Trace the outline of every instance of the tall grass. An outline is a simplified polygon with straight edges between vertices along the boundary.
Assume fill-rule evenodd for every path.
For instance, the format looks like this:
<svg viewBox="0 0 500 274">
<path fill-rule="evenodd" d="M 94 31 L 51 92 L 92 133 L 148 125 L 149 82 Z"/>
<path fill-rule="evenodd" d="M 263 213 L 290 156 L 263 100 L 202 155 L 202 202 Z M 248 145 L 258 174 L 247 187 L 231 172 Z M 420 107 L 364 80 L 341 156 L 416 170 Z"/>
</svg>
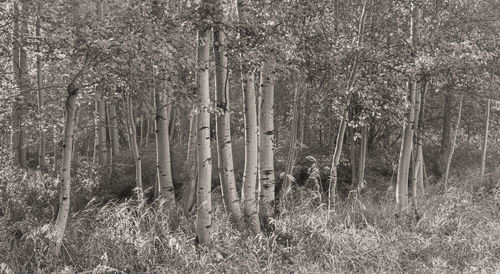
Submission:
<svg viewBox="0 0 500 274">
<path fill-rule="evenodd" d="M 415 272 L 500 272 L 500 190 L 498 186 L 471 193 L 471 176 L 453 182 L 446 192 L 439 186 L 428 186 L 427 193 L 417 214 L 413 212 L 398 214 L 390 193 L 378 204 L 367 197 L 350 197 L 336 206 L 335 211 L 328 211 L 327 206 L 319 201 L 316 192 L 306 189 L 295 189 L 292 201 L 282 211 L 274 222 L 276 230 L 269 234 L 252 235 L 244 231 L 238 231 L 231 223 L 221 204 L 220 196 L 215 197 L 213 244 L 209 247 L 200 247 L 196 243 L 192 216 L 187 217 L 181 214 L 167 215 L 163 204 L 139 205 L 133 200 L 100 204 L 93 199 L 72 215 L 63 247 L 63 256 L 55 261 L 48 252 L 52 230 L 50 224 L 55 213 L 50 207 L 54 205 L 55 189 L 53 179 L 30 172 L 24 174 L 5 170 L 1 178 L 0 253 L 0 273 L 71 272 L 93 271 L 97 273 L 139 273 L 143 272 L 164 273 L 276 273 Z M 21 211 L 22 215 L 17 217 L 14 209 Z"/>
</svg>

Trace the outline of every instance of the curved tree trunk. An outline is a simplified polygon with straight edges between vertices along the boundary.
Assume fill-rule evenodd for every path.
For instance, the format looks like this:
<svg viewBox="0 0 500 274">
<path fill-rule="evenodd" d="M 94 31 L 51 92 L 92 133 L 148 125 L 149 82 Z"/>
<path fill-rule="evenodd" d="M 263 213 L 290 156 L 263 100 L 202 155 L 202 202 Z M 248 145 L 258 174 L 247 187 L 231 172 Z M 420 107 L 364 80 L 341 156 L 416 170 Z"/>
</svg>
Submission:
<svg viewBox="0 0 500 274">
<path fill-rule="evenodd" d="M 168 208 L 172 210 L 171 212 L 175 212 L 175 195 L 172 176 L 171 166 L 170 145 L 168 127 L 169 122 L 168 115 L 169 101 L 166 94 L 158 88 L 155 88 L 156 124 L 156 143 L 157 165 L 157 178 L 159 185 L 159 196 L 165 198 Z"/>
<path fill-rule="evenodd" d="M 220 24 L 214 30 L 214 47 L 216 71 L 216 102 L 220 115 L 217 115 L 216 124 L 219 167 L 219 171 L 224 201 L 231 215 L 236 222 L 239 222 L 242 216 L 239 199 L 236 187 L 233 163 L 233 159 L 230 126 L 230 106 L 228 76 L 229 72 L 227 68 L 228 64 L 226 49 L 226 39 L 222 24 Z M 223 1 L 217 0 L 217 16 L 221 23 L 224 21 Z"/>
<path fill-rule="evenodd" d="M 55 243 L 55 248 L 54 253 L 57 258 L 60 254 L 60 249 L 63 240 L 69 214 L 70 208 L 71 173 L 73 139 L 76 120 L 76 105 L 78 90 L 76 83 L 71 83 L 67 89 L 68 95 L 65 107 L 66 110 L 64 128 L 63 155 L 61 168 L 60 198 L 59 208 L 55 226 L 57 230 L 57 235 Z"/>
<path fill-rule="evenodd" d="M 209 61 L 210 39 L 211 30 L 205 26 L 199 30 L 198 53 L 198 64 L 200 69 L 198 85 L 199 91 L 199 98 L 200 102 L 199 109 L 200 112 L 198 122 L 198 162 L 199 168 L 197 192 L 197 215 L 195 223 L 195 227 L 198 239 L 201 244 L 207 245 L 211 243 L 212 210 L 211 195 L 211 185 L 212 165 L 210 135 L 210 115 L 209 110 L 210 106 L 209 75 Z M 203 2 L 202 5 L 208 4 Z"/>
</svg>

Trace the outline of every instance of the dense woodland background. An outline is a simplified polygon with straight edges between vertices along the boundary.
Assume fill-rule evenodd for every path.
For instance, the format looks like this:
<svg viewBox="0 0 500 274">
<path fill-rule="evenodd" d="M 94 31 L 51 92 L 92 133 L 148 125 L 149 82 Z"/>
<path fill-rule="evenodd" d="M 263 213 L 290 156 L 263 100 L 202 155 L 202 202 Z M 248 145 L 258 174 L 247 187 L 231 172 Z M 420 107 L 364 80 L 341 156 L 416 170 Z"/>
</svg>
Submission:
<svg viewBox="0 0 500 274">
<path fill-rule="evenodd" d="M 5 0 L 0 2 L 0 241 L 0 273 L 84 272 L 88 273 L 261 272 L 500 272 L 500 60 L 500 2 L 496 0 L 346 0 L 214 0 L 180 1 L 158 0 Z"/>
</svg>

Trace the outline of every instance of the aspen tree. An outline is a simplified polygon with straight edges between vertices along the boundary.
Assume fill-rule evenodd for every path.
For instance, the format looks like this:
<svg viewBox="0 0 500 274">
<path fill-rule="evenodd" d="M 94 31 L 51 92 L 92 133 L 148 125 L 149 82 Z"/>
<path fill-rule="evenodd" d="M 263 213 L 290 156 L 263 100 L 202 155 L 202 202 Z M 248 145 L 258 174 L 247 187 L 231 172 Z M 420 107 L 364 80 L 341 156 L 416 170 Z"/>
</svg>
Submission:
<svg viewBox="0 0 500 274">
<path fill-rule="evenodd" d="M 481 166 L 480 173 L 480 182 L 481 186 L 483 184 L 485 169 L 486 162 L 487 148 L 488 143 L 489 127 L 490 112 L 491 106 L 491 100 L 487 99 L 486 115 L 485 128 L 484 138 L 482 146 Z"/>
<path fill-rule="evenodd" d="M 38 161 L 40 170 L 45 171 L 47 170 L 47 165 L 45 160 L 46 148 L 46 138 L 45 133 L 43 127 L 43 114 L 44 98 L 42 88 L 43 88 L 42 69 L 41 56 L 40 58 L 41 51 L 40 47 L 41 41 L 41 10 L 42 6 L 40 2 L 37 5 L 37 16 L 35 29 L 36 36 L 38 40 L 37 43 L 37 54 L 36 59 L 37 77 L 36 75 L 37 83 L 37 99 L 38 115 L 40 115 L 41 121 L 39 127 L 39 142 Z"/>
<path fill-rule="evenodd" d="M 198 60 L 199 78 L 198 82 L 199 96 L 199 109 L 197 141 L 198 149 L 198 163 L 199 167 L 197 191 L 197 214 L 195 222 L 195 229 L 197 234 L 197 238 L 200 243 L 207 245 L 211 243 L 212 210 L 211 193 L 212 157 L 211 156 L 210 131 L 210 106 L 209 73 L 209 62 L 210 40 L 211 29 L 207 26 L 201 26 L 198 32 Z M 209 4 L 206 0 L 201 3 L 205 7 Z"/>
<path fill-rule="evenodd" d="M 273 60 L 269 60 L 263 63 L 262 76 L 263 76 L 262 95 L 260 129 L 260 154 L 259 152 L 260 174 L 259 213 L 261 222 L 264 229 L 269 229 L 269 222 L 272 217 L 274 212 L 275 190 L 274 154 L 274 87 L 273 64 Z"/>
<path fill-rule="evenodd" d="M 229 74 L 226 47 L 226 39 L 223 27 L 225 19 L 222 0 L 217 0 L 216 7 L 216 15 L 217 25 L 214 29 L 214 46 L 216 77 L 216 103 L 220 114 L 217 115 L 216 124 L 217 143 L 219 164 L 219 171 L 224 201 L 232 217 L 238 222 L 242 216 L 239 199 L 236 187 L 233 163 L 233 159 L 231 137 L 229 86 Z"/>
<path fill-rule="evenodd" d="M 110 137 L 111 137 L 112 150 L 113 158 L 117 159 L 116 158 L 120 153 L 119 134 L 118 123 L 117 119 L 116 102 L 113 100 L 111 100 L 109 106 L 109 115 L 111 131 Z"/>
<path fill-rule="evenodd" d="M 21 103 L 18 95 L 12 104 L 11 125 L 11 136 L 12 160 L 14 165 L 18 166 L 22 166 L 21 159 L 21 145 L 20 141 L 21 123 Z M 18 2 L 14 0 L 13 13 L 13 33 L 12 42 L 13 40 L 12 49 L 12 66 L 14 78 L 17 83 L 19 90 L 21 90 L 20 87 L 21 69 L 20 64 L 20 48 L 19 25 L 19 18 L 20 14 L 19 9 Z"/>
<path fill-rule="evenodd" d="M 448 155 L 443 181 L 445 189 L 449 188 L 448 187 L 448 184 L 449 174 L 452 158 L 453 156 L 456 143 L 457 135 L 458 135 L 462 111 L 463 105 L 463 93 L 461 93 L 459 101 L 459 105 L 457 121 L 456 122 L 454 131 L 451 144 L 450 151 Z"/>
<path fill-rule="evenodd" d="M 401 143 L 401 147 L 398 165 L 398 172 L 396 190 L 396 202 L 400 211 L 407 209 L 409 202 L 408 192 L 409 180 L 409 169 L 411 162 L 411 153 L 413 149 L 413 141 L 415 121 L 415 102 L 417 94 L 417 82 L 413 77 L 408 82 L 409 98 L 408 96 L 409 105 L 409 109 L 407 113 L 407 120 L 403 127 L 403 137 Z M 412 55 L 415 56 L 415 48 L 418 37 L 418 9 L 413 1 L 411 5 L 410 40 L 412 49 Z"/>
<path fill-rule="evenodd" d="M 287 165 L 285 169 L 285 176 L 283 179 L 283 183 L 281 191 L 281 204 L 283 205 L 285 201 L 286 195 L 288 191 L 291 186 L 291 178 L 297 155 L 297 139 L 299 124 L 299 101 L 301 90 L 300 83 L 295 86 L 294 92 L 292 110 L 292 122 L 290 135 L 289 140 L 289 146 L 287 158 Z"/>
<path fill-rule="evenodd" d="M 187 168 L 189 175 L 188 183 L 184 186 L 182 200 L 184 213 L 188 214 L 190 212 L 196 201 L 196 188 L 198 168 L 197 153 L 197 118 L 196 107 L 193 107 L 190 116 L 190 127 L 189 131 L 187 152 L 185 165 Z"/>
<path fill-rule="evenodd" d="M 244 96 L 245 122 L 245 165 L 243 183 L 242 197 L 244 209 L 244 216 L 250 227 L 254 233 L 260 233 L 260 225 L 256 198 L 257 186 L 258 141 L 257 134 L 258 134 L 256 105 L 255 76 L 254 70 L 251 65 L 246 63 L 246 55 L 242 53 L 242 84 Z M 237 0 L 237 7 L 240 24 L 249 24 L 246 4 L 246 0 Z"/>
<path fill-rule="evenodd" d="M 144 193 L 142 181 L 142 160 L 140 155 L 137 141 L 137 137 L 135 119 L 133 111 L 133 104 L 130 92 L 127 95 L 127 109 L 128 129 L 131 143 L 132 151 L 135 163 L 135 174 L 136 190 L 139 202 L 142 202 L 144 199 Z"/>
<path fill-rule="evenodd" d="M 100 84 L 96 90 L 96 118 L 97 130 L 96 128 L 97 139 L 96 137 L 97 143 L 98 157 L 101 165 L 107 165 L 108 163 L 106 140 L 106 115 L 105 117 L 106 109 L 106 104 L 104 98 L 103 92 L 103 88 Z M 100 0 L 97 4 L 97 20 L 101 22 L 104 20 L 104 0 Z"/>
<path fill-rule="evenodd" d="M 329 196 L 329 210 L 331 207 L 331 201 L 335 199 L 336 195 L 337 181 L 337 167 L 339 163 L 343 145 L 345 132 L 346 128 L 349 118 L 349 104 L 343 113 L 338 131 L 334 153 L 332 157 L 332 164 L 330 173 Z M 369 0 L 364 0 L 360 16 L 359 24 L 358 29 L 358 38 L 357 45 L 358 49 L 360 48 L 363 42 L 363 37 L 365 29 L 365 23 L 367 15 L 367 9 Z M 359 50 L 353 61 L 349 75 L 347 86 L 347 91 L 350 91 L 353 86 L 356 79 L 360 56 Z"/>
<path fill-rule="evenodd" d="M 188 171 L 189 177 L 187 184 L 183 188 L 182 202 L 182 206 L 185 214 L 189 214 L 191 210 L 196 202 L 196 194 L 198 174 L 199 167 L 198 164 L 197 136 L 198 114 L 196 103 L 193 106 L 189 116 L 189 128 L 186 160 L 184 164 L 186 170 Z M 198 83 L 198 77 L 199 72 L 195 71 L 194 83 L 197 87 Z M 195 53 L 196 64 L 200 63 L 199 62 L 198 49 Z M 199 36 L 197 32 L 195 42 L 197 48 L 198 46 Z"/>
<path fill-rule="evenodd" d="M 55 257 L 59 257 L 62 243 L 64 236 L 69 214 L 70 208 L 71 178 L 72 154 L 74 132 L 76 121 L 77 98 L 79 89 L 79 84 L 78 82 L 80 75 L 76 74 L 70 83 L 67 87 L 67 97 L 65 103 L 65 114 L 63 148 L 60 180 L 60 200 L 57 218 L 55 223 L 56 235 L 54 248 L 53 250 Z M 79 22 L 79 4 L 78 0 L 72 0 L 71 2 L 73 17 L 73 23 L 77 26 Z M 79 29 L 75 26 L 75 39 L 77 44 L 79 41 Z"/>
<path fill-rule="evenodd" d="M 168 128 L 168 116 L 169 100 L 168 95 L 160 90 L 159 86 L 155 86 L 155 98 L 156 116 L 155 121 L 156 131 L 156 143 L 157 165 L 157 178 L 159 185 L 159 196 L 165 198 L 168 208 L 175 211 L 175 195 L 174 191 L 171 167 L 170 144 Z"/>
</svg>

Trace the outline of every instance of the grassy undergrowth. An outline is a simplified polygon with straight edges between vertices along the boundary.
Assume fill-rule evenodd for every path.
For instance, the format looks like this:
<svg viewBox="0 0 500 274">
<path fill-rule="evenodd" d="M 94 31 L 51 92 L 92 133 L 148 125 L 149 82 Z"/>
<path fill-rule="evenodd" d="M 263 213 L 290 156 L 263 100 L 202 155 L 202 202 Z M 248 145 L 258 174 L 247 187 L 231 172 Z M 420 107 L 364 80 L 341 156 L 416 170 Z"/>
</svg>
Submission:
<svg viewBox="0 0 500 274">
<path fill-rule="evenodd" d="M 391 192 L 381 202 L 373 203 L 369 197 L 350 198 L 341 202 L 331 211 L 306 189 L 296 190 L 293 198 L 275 221 L 276 232 L 266 235 L 251 235 L 235 229 L 224 212 L 219 196 L 214 198 L 217 206 L 214 211 L 213 244 L 209 247 L 200 247 L 195 245 L 193 218 L 180 215 L 174 218 L 165 215 L 162 205 L 138 207 L 133 201 L 100 205 L 91 201 L 81 210 L 72 215 L 64 244 L 62 258 L 54 260 L 47 255 L 51 236 L 50 222 L 52 217 L 50 207 L 53 188 L 41 177 L 26 177 L 19 180 L 39 180 L 46 185 L 37 184 L 39 197 L 22 196 L 32 192 L 24 187 L 25 194 L 18 192 L 9 195 L 18 195 L 18 203 L 25 208 L 30 206 L 25 199 L 33 199 L 48 206 L 39 212 L 29 212 L 14 220 L 7 220 L 6 205 L 2 204 L 0 239 L 0 273 L 66 272 L 125 273 L 153 272 L 158 273 L 275 273 L 416 272 L 482 272 L 491 273 L 500 270 L 500 189 L 494 187 L 471 192 L 471 183 L 476 176 L 472 175 L 455 181 L 446 192 L 439 186 L 428 186 L 426 196 L 420 203 L 420 211 L 397 214 Z"/>
</svg>

